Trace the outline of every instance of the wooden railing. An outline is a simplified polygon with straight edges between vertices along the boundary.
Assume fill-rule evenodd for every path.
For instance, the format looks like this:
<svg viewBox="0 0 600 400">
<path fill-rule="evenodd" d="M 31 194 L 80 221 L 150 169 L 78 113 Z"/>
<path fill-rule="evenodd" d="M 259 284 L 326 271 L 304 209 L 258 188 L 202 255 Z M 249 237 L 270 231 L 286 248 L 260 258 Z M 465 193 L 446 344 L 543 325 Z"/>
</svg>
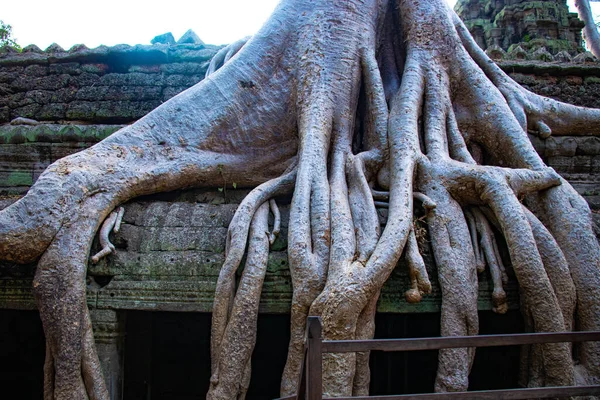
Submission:
<svg viewBox="0 0 600 400">
<path fill-rule="evenodd" d="M 309 317 L 307 327 L 307 344 L 305 348 L 305 357 L 296 395 L 285 397 L 278 400 L 330 400 L 322 397 L 322 353 L 362 352 L 374 350 L 385 351 L 403 351 L 436 350 L 447 348 L 483 347 L 534 344 L 566 342 L 600 341 L 600 331 L 495 335 L 440 337 L 408 339 L 346 340 L 331 341 L 322 339 L 322 326 L 320 317 Z M 600 395 L 600 385 L 568 386 L 479 391 L 379 396 L 347 397 L 336 397 L 335 400 L 360 400 L 364 399 L 385 400 L 420 400 L 497 399 L 515 400 L 520 399 L 551 398 L 590 395 Z"/>
</svg>

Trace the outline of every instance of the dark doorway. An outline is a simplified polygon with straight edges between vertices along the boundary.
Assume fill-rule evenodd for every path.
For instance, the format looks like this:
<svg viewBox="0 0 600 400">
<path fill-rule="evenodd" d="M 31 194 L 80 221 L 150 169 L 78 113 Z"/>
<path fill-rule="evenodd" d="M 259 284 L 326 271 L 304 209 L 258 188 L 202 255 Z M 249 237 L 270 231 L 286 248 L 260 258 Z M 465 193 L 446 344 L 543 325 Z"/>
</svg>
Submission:
<svg viewBox="0 0 600 400">
<path fill-rule="evenodd" d="M 137 312 L 127 312 L 127 329 L 124 374 L 124 400 L 184 400 L 205 398 L 210 378 L 210 314 L 189 313 Z M 38 311 L 0 310 L 0 383 L 6 393 L 19 394 L 12 397 L 22 399 L 41 399 L 43 391 L 43 366 L 45 354 L 45 343 Z M 432 392 L 437 365 L 437 351 L 423 352 L 391 353 L 373 352 L 371 358 L 371 370 L 372 374 L 371 393 L 377 395 Z M 258 338 L 252 361 L 252 379 L 247 398 L 251 400 L 271 399 L 278 396 L 280 380 L 285 361 L 289 336 L 289 315 L 260 315 L 258 323 Z M 498 389 L 517 387 L 519 347 L 493 347 L 478 349 L 470 380 L 470 390 Z M 386 338 L 439 336 L 439 314 L 378 314 L 376 322 L 376 338 Z M 482 334 L 514 333 L 523 331 L 520 312 L 512 311 L 503 316 L 490 312 L 480 312 L 480 330 Z"/>
<path fill-rule="evenodd" d="M 43 398 L 43 368 L 45 356 L 45 341 L 41 322 L 38 311 L 6 310 L 1 308 L 0 313 L 0 384 L 5 398 L 26 399 L 38 400 Z"/>
<path fill-rule="evenodd" d="M 208 389 L 210 374 L 210 314 L 129 312 L 127 318 L 127 336 L 125 360 L 125 399 L 183 400 L 204 398 Z M 394 353 L 373 352 L 371 358 L 371 394 L 377 395 L 432 392 L 437 366 L 437 351 Z M 264 400 L 278 397 L 280 380 L 285 361 L 289 336 L 289 315 L 259 315 L 257 343 L 252 360 L 252 379 L 247 398 L 251 400 Z M 496 389 L 517 387 L 519 347 L 479 348 L 470 378 L 470 390 Z M 429 314 L 378 314 L 376 322 L 376 338 L 423 337 L 439 336 L 439 313 Z M 482 334 L 522 332 L 521 315 L 517 312 L 510 312 L 505 315 L 498 315 L 491 312 L 480 312 L 480 330 Z"/>
<path fill-rule="evenodd" d="M 400 352 L 372 352 L 370 361 L 371 371 L 371 395 L 379 395 L 428 393 L 433 391 L 437 367 L 437 351 Z M 516 388 L 519 368 L 519 346 L 497 347 L 481 348 L 477 350 L 474 364 L 469 378 L 470 390 Z M 379 314 L 376 318 L 376 338 L 401 338 L 434 337 L 440 335 L 440 314 Z M 518 333 L 523 331 L 522 317 L 518 311 L 511 311 L 504 315 L 499 315 L 489 311 L 479 312 L 480 326 L 480 334 Z"/>
<path fill-rule="evenodd" d="M 146 312 L 127 312 L 127 334 L 125 353 L 124 399 L 178 400 L 199 399 L 205 398 L 209 386 L 210 374 L 210 336 L 211 314 Z M 278 397 L 280 380 L 284 365 L 289 337 L 289 316 L 264 314 L 259 316 L 257 342 L 252 359 L 252 376 L 251 385 L 247 394 L 248 399 L 272 399 Z"/>
</svg>

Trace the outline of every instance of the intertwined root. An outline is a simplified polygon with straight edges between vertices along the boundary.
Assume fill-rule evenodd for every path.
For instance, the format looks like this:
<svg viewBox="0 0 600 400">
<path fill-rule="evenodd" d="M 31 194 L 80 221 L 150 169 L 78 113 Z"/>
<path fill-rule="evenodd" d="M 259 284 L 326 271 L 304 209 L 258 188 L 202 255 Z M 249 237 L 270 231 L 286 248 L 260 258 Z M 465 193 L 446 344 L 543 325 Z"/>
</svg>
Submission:
<svg viewBox="0 0 600 400">
<path fill-rule="evenodd" d="M 527 137 L 527 127 L 543 135 L 565 133 L 567 129 L 584 130 L 589 122 L 600 120 L 598 111 L 569 106 L 531 94 L 514 83 L 476 49 L 449 13 L 440 20 L 431 18 L 431 7 L 445 7 L 414 1 L 399 1 L 401 19 L 420 22 L 403 25 L 408 42 L 399 89 L 390 97 L 390 86 L 373 89 L 377 79 L 363 79 L 373 110 L 383 96 L 391 98 L 386 139 L 378 143 L 389 149 L 389 158 L 361 176 L 352 162 L 338 163 L 338 157 L 353 160 L 364 153 L 352 154 L 342 132 L 331 131 L 329 175 L 331 248 L 325 281 L 295 280 L 295 293 L 306 293 L 307 287 L 321 291 L 310 307 L 310 313 L 323 317 L 325 339 L 348 339 L 369 336 L 369 325 L 379 291 L 403 251 L 410 267 L 411 288 L 407 293 L 408 301 L 418 301 L 428 290 L 428 283 L 415 240 L 412 212 L 412 196 L 418 190 L 435 206 L 427 210 L 426 216 L 443 297 L 442 335 L 472 335 L 478 332 L 477 305 L 477 273 L 489 267 L 494 285 L 492 300 L 495 312 L 507 312 L 506 294 L 503 288 L 507 276 L 498 245 L 498 233 L 503 236 L 521 289 L 524 312 L 532 330 L 552 332 L 572 329 L 575 287 L 569 276 L 565 254 L 573 237 L 563 243 L 554 240 L 552 235 L 520 201 L 540 193 L 555 193 L 552 200 L 564 204 L 574 204 L 560 193 L 573 194 L 572 188 L 541 161 Z M 570 385 L 575 379 L 570 347 L 562 343 L 538 346 L 530 355 L 531 385 Z M 365 393 L 365 355 L 325 355 L 324 361 L 325 391 L 329 396 Z M 454 349 L 440 351 L 436 391 L 466 390 L 474 350 Z M 364 236 L 364 216 L 388 198 L 377 186 L 390 190 L 388 224 L 383 232 Z M 378 75 L 390 83 L 389 65 L 379 61 L 380 74 L 373 74 L 363 52 L 361 65 L 368 76 Z M 372 199 L 356 196 L 362 186 L 371 187 Z M 427 29 L 453 34 L 441 41 Z M 312 225 L 312 240 L 327 231 Z M 582 263 L 572 256 L 571 270 L 580 270 Z M 376 131 L 373 117 L 364 129 L 367 133 Z M 590 242 L 590 255 L 597 257 L 598 245 Z M 297 331 L 303 320 L 292 320 L 292 331 Z M 310 207 L 301 207 L 307 214 L 316 198 L 306 199 Z M 295 252 L 290 252 L 291 264 L 294 269 Z M 322 173 L 312 168 L 312 179 Z M 282 394 L 290 394 L 289 388 L 284 385 Z M 598 359 L 594 354 L 579 359 Z M 576 229 L 577 224 L 570 222 L 568 229 Z M 297 187 L 303 185 L 300 174 Z M 292 376 L 284 374 L 284 382 Z"/>
<path fill-rule="evenodd" d="M 96 352 L 89 313 L 86 303 L 86 293 L 85 278 L 87 261 L 94 234 L 106 213 L 107 203 L 92 197 L 77 217 L 62 226 L 55 238 L 38 263 L 34 280 L 33 291 L 40 313 L 46 338 L 46 360 L 44 370 L 44 400 L 78 399 L 105 400 L 109 398 L 98 357 Z"/>
<path fill-rule="evenodd" d="M 212 362 L 211 385 L 207 398 L 212 399 L 244 399 L 247 391 L 250 378 L 250 358 L 255 344 L 259 302 L 268 261 L 269 245 L 273 243 L 279 233 L 280 227 L 280 212 L 273 197 L 290 191 L 295 177 L 295 170 L 257 187 L 247 196 L 237 209 L 229 228 L 226 247 L 226 259 L 218 279 L 213 310 L 213 316 L 211 338 L 211 358 Z M 242 277 L 236 291 L 235 273 L 241 262 L 248 241 L 247 257 Z M 273 229 L 269 232 L 268 225 L 269 208 L 274 216 Z"/>
<path fill-rule="evenodd" d="M 103 248 L 97 253 L 91 257 L 92 263 L 97 263 L 101 258 L 105 257 L 110 254 L 115 252 L 115 246 L 110 242 L 109 235 L 111 231 L 118 233 L 120 229 L 120 227 L 124 213 L 124 207 L 119 207 L 118 211 L 114 211 L 107 217 L 102 226 L 99 234 L 100 244 Z"/>
</svg>

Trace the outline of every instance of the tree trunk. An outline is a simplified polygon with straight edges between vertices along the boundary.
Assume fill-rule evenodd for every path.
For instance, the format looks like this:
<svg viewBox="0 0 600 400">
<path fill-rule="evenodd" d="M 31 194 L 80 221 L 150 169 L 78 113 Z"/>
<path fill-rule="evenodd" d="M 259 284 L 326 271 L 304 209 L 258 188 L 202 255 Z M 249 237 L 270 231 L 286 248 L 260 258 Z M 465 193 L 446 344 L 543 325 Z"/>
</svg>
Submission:
<svg viewBox="0 0 600 400">
<path fill-rule="evenodd" d="M 594 20 L 590 4 L 590 0 L 575 0 L 575 5 L 579 15 L 579 18 L 585 23 L 584 32 L 584 36 L 587 45 L 591 52 L 598 58 L 600 58 L 600 36 L 598 29 Z"/>
</svg>

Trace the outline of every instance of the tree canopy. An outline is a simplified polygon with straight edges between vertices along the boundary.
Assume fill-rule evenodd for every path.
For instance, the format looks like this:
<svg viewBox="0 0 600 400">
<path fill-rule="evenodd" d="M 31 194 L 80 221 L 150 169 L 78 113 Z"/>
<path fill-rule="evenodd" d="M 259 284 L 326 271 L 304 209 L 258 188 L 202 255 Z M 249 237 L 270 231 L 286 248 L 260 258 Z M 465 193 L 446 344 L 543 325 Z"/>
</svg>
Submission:
<svg viewBox="0 0 600 400">
<path fill-rule="evenodd" d="M 8 24 L 4 23 L 4 21 L 0 20 L 0 47 L 8 46 L 15 49 L 20 50 L 20 47 L 13 36 L 12 31 L 12 26 Z"/>
</svg>

